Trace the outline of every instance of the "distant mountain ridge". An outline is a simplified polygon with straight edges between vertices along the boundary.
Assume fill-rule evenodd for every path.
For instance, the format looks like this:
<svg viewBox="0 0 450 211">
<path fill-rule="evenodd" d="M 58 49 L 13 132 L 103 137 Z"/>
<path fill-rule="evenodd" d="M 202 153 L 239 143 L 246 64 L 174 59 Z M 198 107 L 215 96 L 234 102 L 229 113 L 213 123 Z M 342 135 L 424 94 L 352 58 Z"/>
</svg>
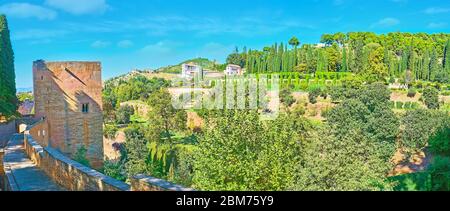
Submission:
<svg viewBox="0 0 450 211">
<path fill-rule="evenodd" d="M 25 88 L 16 88 L 17 91 L 15 92 L 20 93 L 24 93 L 25 91 L 25 93 L 29 92 L 33 92 L 33 88 L 32 87 L 29 87 Z"/>
</svg>

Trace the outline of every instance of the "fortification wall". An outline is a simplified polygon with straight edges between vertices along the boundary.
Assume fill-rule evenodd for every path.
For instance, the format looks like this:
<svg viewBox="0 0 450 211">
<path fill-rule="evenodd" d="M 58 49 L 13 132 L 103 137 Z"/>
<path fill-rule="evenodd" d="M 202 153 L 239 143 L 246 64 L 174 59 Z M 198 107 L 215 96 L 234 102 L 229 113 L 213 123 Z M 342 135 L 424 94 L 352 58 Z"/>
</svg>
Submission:
<svg viewBox="0 0 450 211">
<path fill-rule="evenodd" d="M 72 191 L 126 191 L 130 190 L 130 186 L 125 183 L 104 175 L 97 171 L 72 160 L 65 156 L 61 152 L 49 147 L 42 147 L 34 138 L 30 132 L 33 131 L 37 131 L 45 127 L 45 121 L 32 126 L 31 131 L 26 131 L 25 134 L 24 146 L 27 156 L 41 169 L 58 184 Z"/>
<path fill-rule="evenodd" d="M 36 117 L 45 117 L 48 122 L 48 131 L 49 139 L 48 146 L 59 150 L 71 158 L 82 146 L 87 149 L 87 157 L 93 167 L 97 169 L 103 167 L 103 128 L 102 99 L 101 95 L 102 91 L 101 68 L 100 62 L 47 62 L 40 60 L 33 63 L 33 74 Z"/>
</svg>

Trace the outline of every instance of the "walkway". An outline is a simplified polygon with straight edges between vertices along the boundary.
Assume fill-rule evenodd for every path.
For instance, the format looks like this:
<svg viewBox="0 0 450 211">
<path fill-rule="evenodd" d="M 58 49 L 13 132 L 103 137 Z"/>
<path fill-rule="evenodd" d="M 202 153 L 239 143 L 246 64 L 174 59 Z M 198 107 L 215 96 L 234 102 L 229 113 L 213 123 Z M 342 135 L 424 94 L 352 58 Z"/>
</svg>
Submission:
<svg viewBox="0 0 450 211">
<path fill-rule="evenodd" d="M 23 142 L 23 135 L 19 134 L 15 134 L 11 139 L 5 149 L 4 160 L 4 165 L 5 171 L 12 187 L 13 191 L 61 191 L 66 190 L 54 182 L 27 157 L 24 151 Z"/>
</svg>

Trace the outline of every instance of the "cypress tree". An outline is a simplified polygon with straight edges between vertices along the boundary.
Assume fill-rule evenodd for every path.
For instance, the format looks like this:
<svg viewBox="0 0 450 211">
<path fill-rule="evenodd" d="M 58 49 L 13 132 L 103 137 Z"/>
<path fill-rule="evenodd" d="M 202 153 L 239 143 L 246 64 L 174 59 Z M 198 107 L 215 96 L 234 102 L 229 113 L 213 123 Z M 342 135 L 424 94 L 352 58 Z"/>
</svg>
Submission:
<svg viewBox="0 0 450 211">
<path fill-rule="evenodd" d="M 435 79 L 435 77 L 439 70 L 439 66 L 438 61 L 436 49 L 433 49 L 430 59 L 429 70 L 429 80 L 434 81 Z"/>
<path fill-rule="evenodd" d="M 447 43 L 444 49 L 443 66 L 445 71 L 450 73 L 450 38 L 447 42 Z"/>
<path fill-rule="evenodd" d="M 11 116 L 16 113 L 17 107 L 16 86 L 15 82 L 14 61 L 14 56 L 10 39 L 10 32 L 9 32 L 7 20 L 5 15 L 0 15 L 0 114 L 7 117 Z"/>
<path fill-rule="evenodd" d="M 341 64 L 342 66 L 341 71 L 343 72 L 347 72 L 348 70 L 347 52 L 347 50 L 345 46 L 343 46 L 342 51 L 342 64 Z"/>
</svg>

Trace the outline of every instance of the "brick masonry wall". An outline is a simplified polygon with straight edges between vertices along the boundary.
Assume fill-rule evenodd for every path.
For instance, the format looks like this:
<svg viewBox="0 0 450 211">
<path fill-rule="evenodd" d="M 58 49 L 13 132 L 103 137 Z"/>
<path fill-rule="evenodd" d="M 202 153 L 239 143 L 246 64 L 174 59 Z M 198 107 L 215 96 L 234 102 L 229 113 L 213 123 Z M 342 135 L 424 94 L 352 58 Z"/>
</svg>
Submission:
<svg viewBox="0 0 450 211">
<path fill-rule="evenodd" d="M 72 191 L 130 191 L 130 186 L 125 183 L 104 175 L 95 170 L 82 165 L 68 158 L 58 151 L 51 148 L 45 148 L 39 145 L 27 131 L 26 130 L 24 144 L 26 153 L 37 165 L 40 168 L 58 184 Z"/>
<path fill-rule="evenodd" d="M 101 64 L 98 62 L 47 62 L 39 60 L 33 63 L 33 74 L 36 117 L 46 117 L 48 124 L 48 131 L 49 137 L 48 146 L 59 150 L 71 158 L 82 145 L 87 149 L 87 157 L 93 167 L 99 169 L 103 164 L 103 126 Z M 89 113 L 82 113 L 82 104 L 89 103 Z"/>
</svg>

